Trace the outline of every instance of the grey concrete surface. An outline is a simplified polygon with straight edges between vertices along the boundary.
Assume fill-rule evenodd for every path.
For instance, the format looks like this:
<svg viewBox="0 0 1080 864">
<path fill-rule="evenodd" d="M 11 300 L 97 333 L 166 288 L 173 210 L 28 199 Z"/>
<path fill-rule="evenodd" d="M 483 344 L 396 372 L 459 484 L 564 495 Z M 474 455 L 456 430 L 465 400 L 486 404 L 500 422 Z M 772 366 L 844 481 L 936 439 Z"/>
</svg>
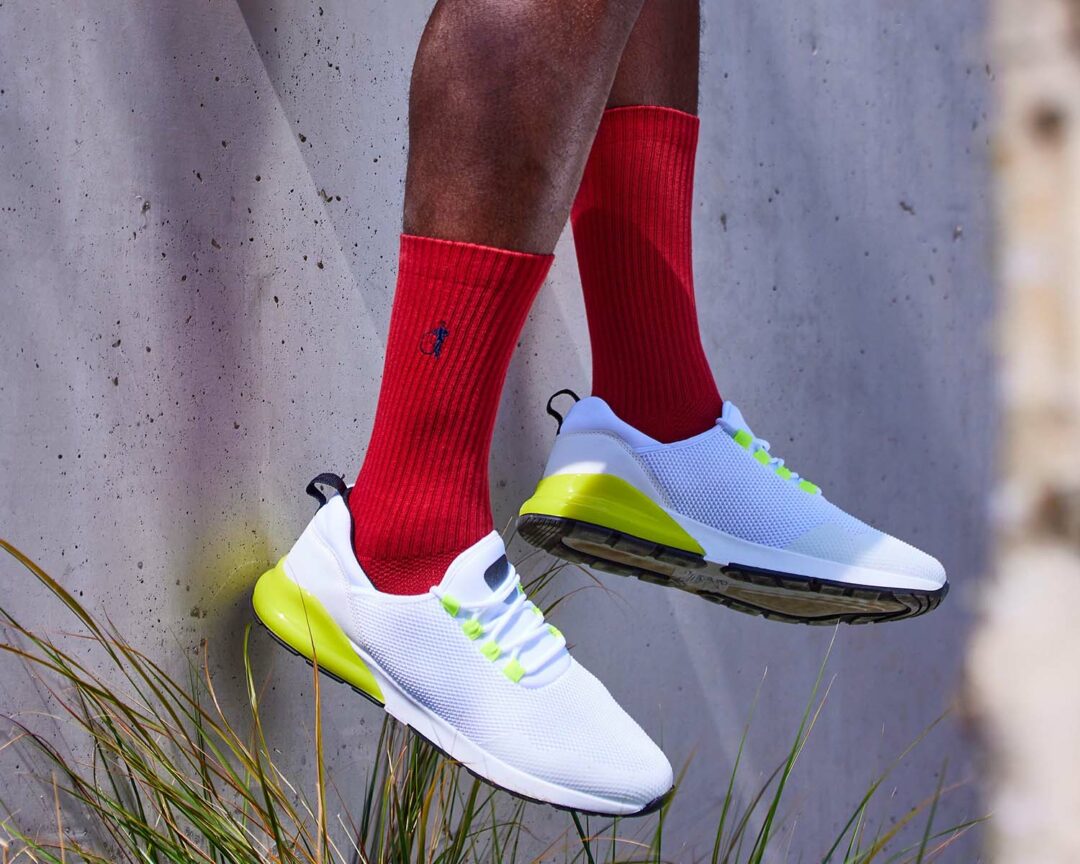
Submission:
<svg viewBox="0 0 1080 864">
<path fill-rule="evenodd" d="M 312 511 L 302 485 L 321 469 L 354 475 L 371 425 L 392 290 L 406 143 L 407 74 L 429 4 L 364 0 L 81 2 L 0 2 L 0 531 L 149 651 L 174 661 L 207 638 L 225 696 L 239 701 L 239 644 L 252 580 L 289 545 Z M 721 1 L 706 8 L 696 229 L 699 302 L 705 338 L 723 392 L 736 400 L 777 451 L 843 506 L 940 556 L 955 590 L 937 614 L 905 624 L 838 631 L 829 667 L 830 695 L 791 784 L 784 828 L 790 861 L 816 861 L 872 777 L 955 700 L 963 645 L 986 557 L 986 506 L 995 420 L 989 326 L 992 308 L 987 180 L 988 91 L 981 2 Z M 557 613 L 579 656 L 688 772 L 667 828 L 671 858 L 692 861 L 710 848 L 715 813 L 754 694 L 761 688 L 739 789 L 747 795 L 783 756 L 832 633 L 748 619 L 653 586 L 602 576 Z M 589 350 L 571 245 L 564 236 L 552 276 L 529 319 L 501 407 L 491 473 L 498 521 L 507 522 L 536 480 L 554 431 L 542 403 L 557 387 L 588 388 Z M 887 821 L 932 792 L 946 756 L 949 781 L 967 781 L 940 809 L 941 826 L 978 812 L 976 769 L 960 720 L 950 716 L 892 776 L 874 818 Z M 256 636 L 255 666 L 270 678 L 267 731 L 288 766 L 310 777 L 311 685 L 307 667 Z M 346 691 L 326 688 L 331 774 L 347 802 L 359 800 L 381 714 Z M 1 603 L 38 627 L 70 626 L 12 560 L 0 560 Z M 10 749 L 0 759 L 23 814 L 51 810 L 51 796 Z M 41 691 L 16 664 L 0 664 L 1 712 L 30 717 Z M 571 827 L 565 814 L 530 806 L 529 829 L 546 841 Z M 949 849 L 943 860 L 975 861 L 974 834 Z M 565 573 L 562 591 L 591 584 L 582 573 Z"/>
</svg>

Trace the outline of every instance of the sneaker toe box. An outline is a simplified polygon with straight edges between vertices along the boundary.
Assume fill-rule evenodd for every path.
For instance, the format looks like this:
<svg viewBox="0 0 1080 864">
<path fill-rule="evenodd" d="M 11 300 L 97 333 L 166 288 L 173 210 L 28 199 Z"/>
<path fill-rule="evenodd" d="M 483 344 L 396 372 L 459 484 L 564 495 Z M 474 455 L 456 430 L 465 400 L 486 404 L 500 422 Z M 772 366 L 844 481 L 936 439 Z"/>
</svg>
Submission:
<svg viewBox="0 0 1080 864">
<path fill-rule="evenodd" d="M 947 583 L 945 568 L 936 558 L 903 541 L 865 525 L 852 526 L 844 524 L 826 523 L 807 532 L 788 544 L 787 550 L 841 564 L 879 573 L 882 584 L 889 587 L 920 591 L 937 591 Z"/>
<path fill-rule="evenodd" d="M 591 674 L 575 662 L 573 668 L 555 684 L 543 689 L 544 710 L 536 715 L 527 736 L 529 745 L 521 757 L 526 770 L 555 784 L 616 804 L 619 810 L 629 814 L 642 810 L 670 791 L 674 780 L 671 765 L 662 751 Z"/>
</svg>

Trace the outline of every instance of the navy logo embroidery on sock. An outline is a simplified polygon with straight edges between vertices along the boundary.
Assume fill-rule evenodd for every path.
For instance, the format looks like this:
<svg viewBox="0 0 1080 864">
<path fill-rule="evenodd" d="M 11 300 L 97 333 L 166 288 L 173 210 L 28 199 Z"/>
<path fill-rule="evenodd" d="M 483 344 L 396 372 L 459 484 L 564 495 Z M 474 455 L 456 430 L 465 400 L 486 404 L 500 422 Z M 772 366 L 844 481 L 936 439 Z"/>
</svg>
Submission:
<svg viewBox="0 0 1080 864">
<path fill-rule="evenodd" d="M 437 327 L 424 333 L 419 344 L 419 349 L 421 353 L 438 357 L 440 356 L 443 346 L 444 341 L 449 334 L 445 321 L 440 321 Z"/>
</svg>

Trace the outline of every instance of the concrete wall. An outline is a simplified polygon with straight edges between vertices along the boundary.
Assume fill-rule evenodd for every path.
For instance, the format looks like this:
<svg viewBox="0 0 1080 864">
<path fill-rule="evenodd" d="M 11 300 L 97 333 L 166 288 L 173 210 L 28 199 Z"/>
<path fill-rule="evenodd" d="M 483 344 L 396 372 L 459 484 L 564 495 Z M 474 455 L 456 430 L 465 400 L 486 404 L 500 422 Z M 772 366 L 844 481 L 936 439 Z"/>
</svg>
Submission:
<svg viewBox="0 0 1080 864">
<path fill-rule="evenodd" d="M 404 164 L 407 76 L 428 3 L 327 0 L 113 2 L 0 3 L 0 520 L 0 531 L 156 655 L 173 655 L 207 637 L 226 692 L 239 684 L 238 647 L 252 581 L 289 543 L 312 512 L 302 485 L 321 469 L 354 475 L 370 428 L 391 298 Z M 705 339 L 721 385 L 783 456 L 838 503 L 939 555 L 949 570 L 955 591 L 937 614 L 905 624 L 839 631 L 831 662 L 832 692 L 790 790 L 793 861 L 819 856 L 869 781 L 955 698 L 970 605 L 983 567 L 994 411 L 987 329 L 992 307 L 986 191 L 988 82 L 980 2 L 789 0 L 755 3 L 722 0 L 706 8 L 696 237 L 699 302 Z M 747 791 L 781 759 L 832 633 L 753 620 L 663 589 L 603 576 L 604 589 L 579 592 L 555 619 L 576 644 L 576 653 L 663 744 L 676 766 L 693 757 L 669 830 L 673 857 L 684 860 L 711 843 L 712 821 L 754 693 L 768 668 L 744 765 Z M 492 470 L 497 520 L 507 521 L 534 484 L 554 431 L 542 403 L 559 386 L 588 389 L 589 352 L 571 245 L 564 237 L 552 277 L 530 317 L 501 408 Z M 275 681 L 267 706 L 272 740 L 298 772 L 306 771 L 310 728 L 309 669 L 259 635 L 255 660 Z M 328 688 L 333 778 L 348 798 L 359 795 L 381 714 L 342 688 Z M 951 718 L 898 770 L 882 810 L 896 815 L 931 791 L 946 755 L 950 780 L 972 779 L 967 740 Z M 48 625 L 52 616 L 15 562 L 0 559 L 0 599 L 33 624 Z M 31 711 L 38 696 L 23 671 L 2 665 L 4 713 Z M 567 816 L 538 806 L 528 811 L 532 829 L 548 839 L 569 827 Z M 971 788 L 951 794 L 939 817 L 943 826 L 978 811 Z M 22 765 L 15 794 L 31 809 L 41 792 Z M 975 844 L 965 839 L 945 859 L 970 862 Z M 567 573 L 562 590 L 589 584 L 582 574 Z"/>
</svg>

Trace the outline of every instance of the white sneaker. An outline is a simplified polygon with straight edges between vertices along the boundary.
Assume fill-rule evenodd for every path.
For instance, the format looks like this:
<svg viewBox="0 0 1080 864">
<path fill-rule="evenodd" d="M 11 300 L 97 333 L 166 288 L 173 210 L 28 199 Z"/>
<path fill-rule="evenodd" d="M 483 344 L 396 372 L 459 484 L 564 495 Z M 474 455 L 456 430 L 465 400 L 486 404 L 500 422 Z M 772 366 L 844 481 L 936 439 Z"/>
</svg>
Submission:
<svg viewBox="0 0 1080 864">
<path fill-rule="evenodd" d="M 603 685 L 568 654 L 564 637 L 527 598 L 498 533 L 492 532 L 454 559 L 440 583 L 422 595 L 391 595 L 376 590 L 362 571 L 351 546 L 353 527 L 344 481 L 334 475 L 320 475 L 319 481 L 337 486 L 341 494 L 326 501 L 311 484 L 308 491 L 325 501 L 289 553 L 258 580 L 252 601 L 260 621 L 286 646 L 318 664 L 319 669 L 353 686 L 473 773 L 513 794 L 560 807 L 608 815 L 636 815 L 656 809 L 673 786 L 672 768 L 662 752 L 616 702 Z"/>
<path fill-rule="evenodd" d="M 781 620 L 814 623 L 860 623 L 908 618 L 935 609 L 949 588 L 944 569 L 935 558 L 852 517 L 825 499 L 818 487 L 800 478 L 769 452 L 769 443 L 755 436 L 734 404 L 725 400 L 722 416 L 711 430 L 672 444 L 661 444 L 619 419 L 602 399 L 593 396 L 576 402 L 561 425 L 541 483 L 519 512 L 518 532 L 529 542 L 556 555 L 603 570 L 678 587 L 741 611 Z"/>
</svg>

